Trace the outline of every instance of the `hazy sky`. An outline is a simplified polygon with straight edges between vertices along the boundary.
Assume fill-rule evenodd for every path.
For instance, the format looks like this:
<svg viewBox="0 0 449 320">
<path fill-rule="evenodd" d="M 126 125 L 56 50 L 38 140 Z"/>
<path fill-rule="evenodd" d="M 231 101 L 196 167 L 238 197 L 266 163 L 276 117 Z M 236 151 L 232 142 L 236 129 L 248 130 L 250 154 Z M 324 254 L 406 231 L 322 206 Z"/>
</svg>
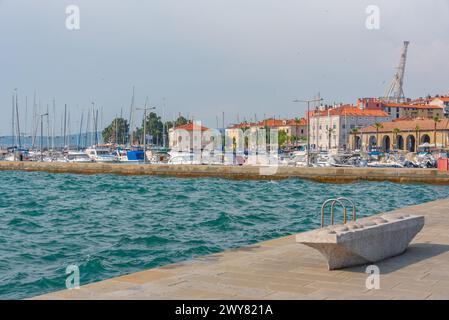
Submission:
<svg viewBox="0 0 449 320">
<path fill-rule="evenodd" d="M 305 106 L 290 102 L 296 98 L 312 97 L 319 91 L 326 102 L 354 102 L 357 97 L 382 95 L 396 70 L 403 40 L 410 40 L 404 91 L 410 97 L 449 92 L 449 0 L 437 0 L 304 1 L 296 0 L 87 0 L 0 0 L 0 38 L 1 48 L 0 71 L 0 135 L 10 133 L 11 94 L 18 87 L 23 128 L 31 129 L 31 101 L 35 90 L 44 110 L 55 96 L 58 120 L 66 102 L 69 106 L 73 128 L 77 127 L 81 111 L 89 107 L 92 101 L 103 108 L 103 124 L 107 123 L 123 108 L 124 114 L 128 117 L 133 84 L 136 89 L 136 105 L 143 106 L 146 97 L 162 113 L 163 97 L 166 97 L 165 118 L 170 119 L 179 112 L 189 115 L 213 127 L 224 110 L 226 123 L 235 122 L 239 113 L 240 120 L 273 115 L 287 117 L 303 115 Z M 65 7 L 74 3 L 80 7 L 80 30 L 70 32 L 65 25 Z M 368 30 L 365 26 L 367 5 L 377 5 L 380 9 L 380 30 Z M 28 118 L 25 125 L 25 96 L 28 96 Z"/>
</svg>

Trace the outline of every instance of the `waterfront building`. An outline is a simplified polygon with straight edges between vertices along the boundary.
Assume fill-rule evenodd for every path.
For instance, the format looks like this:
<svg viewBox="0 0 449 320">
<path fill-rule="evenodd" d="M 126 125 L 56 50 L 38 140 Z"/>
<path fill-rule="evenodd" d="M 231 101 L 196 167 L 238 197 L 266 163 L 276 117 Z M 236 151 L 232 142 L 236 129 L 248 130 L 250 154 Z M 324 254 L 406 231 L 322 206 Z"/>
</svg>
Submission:
<svg viewBox="0 0 449 320">
<path fill-rule="evenodd" d="M 288 143 L 286 144 L 294 144 L 300 141 L 305 141 L 307 138 L 307 121 L 305 118 L 287 119 L 276 119 L 270 118 L 261 121 L 255 122 L 243 122 L 232 126 L 226 129 L 226 135 L 231 139 L 238 139 L 239 134 L 247 130 L 254 132 L 258 129 L 277 129 L 279 134 L 280 131 L 284 131 L 286 135 Z"/>
<path fill-rule="evenodd" d="M 399 103 L 385 102 L 377 98 L 361 98 L 357 100 L 357 106 L 362 109 L 377 110 L 382 110 L 388 113 L 390 120 L 409 117 L 418 118 L 432 118 L 436 117 L 443 118 L 445 115 L 445 107 L 444 102 L 439 100 L 428 98 L 425 99 L 409 100 L 405 103 Z M 449 98 L 448 100 L 448 107 L 449 105 Z"/>
<path fill-rule="evenodd" d="M 429 105 L 402 104 L 394 103 L 383 103 L 382 106 L 384 111 L 388 113 L 392 119 L 409 118 L 432 118 L 436 117 L 443 118 L 444 116 L 444 111 L 443 107 L 429 104 Z"/>
<path fill-rule="evenodd" d="M 351 134 L 351 149 L 361 149 L 365 151 L 369 151 L 374 147 L 380 147 L 383 151 L 388 152 L 392 150 L 398 150 L 412 152 L 416 152 L 418 146 L 425 143 L 429 146 L 444 148 L 449 146 L 449 119 L 436 120 L 427 118 L 410 118 L 406 119 L 399 119 L 382 123 L 380 127 L 372 125 L 361 129 L 356 133 Z"/>
<path fill-rule="evenodd" d="M 214 132 L 208 128 L 203 126 L 198 122 L 190 122 L 190 123 L 174 128 L 169 129 L 168 135 L 169 137 L 169 148 L 181 152 L 189 152 L 195 149 L 202 149 L 210 143 L 213 138 Z"/>
<path fill-rule="evenodd" d="M 340 105 L 336 106 L 322 106 L 315 110 L 310 112 L 310 139 L 311 149 L 320 150 L 344 150 L 349 148 L 349 138 L 352 132 L 373 124 L 388 121 L 390 120 L 389 115 L 385 112 L 379 109 L 362 109 L 356 106 L 350 105 Z"/>
<path fill-rule="evenodd" d="M 441 97 L 435 97 L 435 98 L 431 100 L 430 104 L 433 105 L 443 108 L 444 116 L 444 117 L 449 118 L 449 96 L 443 96 Z"/>
</svg>

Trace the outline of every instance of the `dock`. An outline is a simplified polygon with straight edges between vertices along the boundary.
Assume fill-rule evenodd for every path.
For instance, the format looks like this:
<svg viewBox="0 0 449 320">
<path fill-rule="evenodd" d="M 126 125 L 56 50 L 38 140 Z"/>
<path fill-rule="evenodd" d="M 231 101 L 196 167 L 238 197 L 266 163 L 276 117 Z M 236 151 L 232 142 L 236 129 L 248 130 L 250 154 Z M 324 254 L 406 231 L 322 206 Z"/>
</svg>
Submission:
<svg viewBox="0 0 449 320">
<path fill-rule="evenodd" d="M 179 165 L 157 164 L 132 164 L 110 163 L 71 163 L 49 162 L 10 162 L 2 161 L 0 165 L 0 171 L 10 170 L 31 171 L 40 171 L 54 173 L 95 174 L 140 175 L 152 175 L 178 177 L 206 177 L 245 180 L 275 180 L 293 178 L 307 179 L 320 182 L 339 183 L 350 183 L 360 181 L 387 181 L 401 183 L 423 183 L 449 185 L 449 171 L 439 171 L 435 169 L 405 168 L 340 167 L 318 167 L 314 168 L 283 166 L 252 166 L 248 165 L 240 166 L 210 165 Z"/>
<path fill-rule="evenodd" d="M 449 299 L 449 269 L 447 264 L 449 260 L 449 198 L 394 210 L 390 213 L 425 215 L 425 227 L 414 239 L 404 254 L 376 263 L 380 271 L 380 289 L 367 288 L 366 283 L 368 276 L 365 266 L 353 267 L 339 270 L 329 271 L 323 258 L 318 252 L 295 241 L 295 235 L 288 236 L 259 243 L 245 247 L 200 257 L 192 260 L 143 271 L 81 286 L 80 289 L 65 290 L 36 297 L 34 299 Z"/>
</svg>

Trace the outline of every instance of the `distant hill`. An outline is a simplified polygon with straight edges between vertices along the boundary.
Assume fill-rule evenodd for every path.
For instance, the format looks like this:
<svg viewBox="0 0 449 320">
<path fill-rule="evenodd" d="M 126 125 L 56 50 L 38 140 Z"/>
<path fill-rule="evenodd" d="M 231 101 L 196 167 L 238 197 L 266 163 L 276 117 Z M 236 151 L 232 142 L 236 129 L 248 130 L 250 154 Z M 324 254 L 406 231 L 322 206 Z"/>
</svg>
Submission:
<svg viewBox="0 0 449 320">
<path fill-rule="evenodd" d="M 82 148 L 95 144 L 91 137 L 95 136 L 91 133 L 87 133 L 87 141 L 86 138 L 86 133 L 81 135 L 80 145 Z M 13 145 L 13 140 L 12 136 L 0 136 L 0 147 L 9 147 Z M 74 134 L 67 137 L 68 145 L 72 147 L 77 147 L 78 145 L 79 136 Z M 32 146 L 32 137 L 28 136 L 21 136 L 21 143 L 22 147 L 27 147 L 27 148 Z M 55 148 L 59 148 L 63 147 L 64 138 L 60 136 L 56 136 L 54 140 L 54 144 Z M 44 136 L 43 139 L 43 148 L 52 147 L 52 138 Z M 41 139 L 40 136 L 36 136 L 34 148 L 39 148 Z M 98 134 L 99 143 L 103 143 L 100 131 Z M 18 144 L 17 136 L 16 138 L 16 144 Z"/>
</svg>

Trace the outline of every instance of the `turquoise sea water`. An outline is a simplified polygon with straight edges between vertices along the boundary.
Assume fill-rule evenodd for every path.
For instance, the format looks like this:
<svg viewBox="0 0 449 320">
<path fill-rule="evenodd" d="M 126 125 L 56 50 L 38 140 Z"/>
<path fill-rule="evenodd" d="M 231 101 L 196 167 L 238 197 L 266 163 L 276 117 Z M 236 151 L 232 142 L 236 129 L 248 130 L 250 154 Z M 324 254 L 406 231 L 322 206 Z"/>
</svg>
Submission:
<svg viewBox="0 0 449 320">
<path fill-rule="evenodd" d="M 346 196 L 355 200 L 361 215 L 368 215 L 449 196 L 449 186 L 407 185 L 367 182 L 351 184 L 324 184 L 294 179 L 281 181 L 235 181 L 219 179 L 187 179 L 141 176 L 79 175 L 15 172 L 0 172 L 0 298 L 7 299 L 29 297 L 65 288 L 66 267 L 71 264 L 79 265 L 81 285 L 92 282 L 188 259 L 195 257 L 319 227 L 320 217 L 319 213 L 322 202 L 330 197 Z"/>
</svg>

